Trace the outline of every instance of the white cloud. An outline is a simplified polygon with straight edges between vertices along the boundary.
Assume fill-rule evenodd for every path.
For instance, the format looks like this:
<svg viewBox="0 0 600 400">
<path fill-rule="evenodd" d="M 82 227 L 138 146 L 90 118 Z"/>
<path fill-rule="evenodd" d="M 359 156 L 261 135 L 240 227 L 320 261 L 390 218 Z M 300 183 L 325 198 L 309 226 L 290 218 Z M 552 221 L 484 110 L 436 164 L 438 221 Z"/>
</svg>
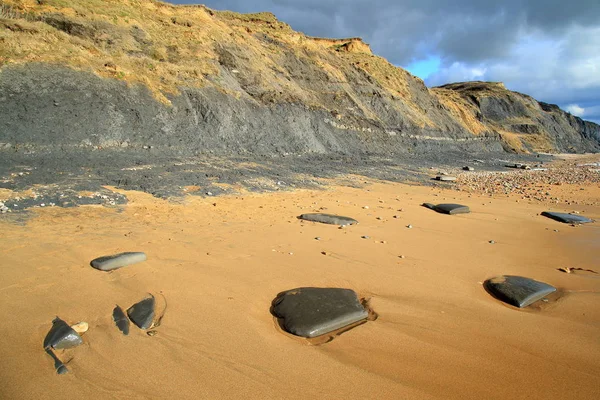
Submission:
<svg viewBox="0 0 600 400">
<path fill-rule="evenodd" d="M 585 109 L 581 107 L 576 104 L 571 104 L 564 107 L 564 109 L 568 112 L 574 115 L 579 117 L 583 117 L 585 114 Z"/>
</svg>

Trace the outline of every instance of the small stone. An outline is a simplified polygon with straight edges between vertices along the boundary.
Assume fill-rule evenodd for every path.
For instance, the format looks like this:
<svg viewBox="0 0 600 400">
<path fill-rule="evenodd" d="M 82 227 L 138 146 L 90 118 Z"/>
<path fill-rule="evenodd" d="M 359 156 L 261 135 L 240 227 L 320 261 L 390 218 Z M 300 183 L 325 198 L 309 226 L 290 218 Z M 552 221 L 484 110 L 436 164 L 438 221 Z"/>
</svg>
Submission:
<svg viewBox="0 0 600 400">
<path fill-rule="evenodd" d="M 412 229 L 414 227 L 410 224 L 406 226 L 408 229 Z"/>
<path fill-rule="evenodd" d="M 398 256 L 399 258 L 403 259 L 406 257 L 403 255 Z"/>
<path fill-rule="evenodd" d="M 315 240 L 319 241 L 320 239 L 321 241 L 321 237 L 315 237 Z"/>
<path fill-rule="evenodd" d="M 490 244 L 494 244 L 497 243 L 493 240 L 490 240 L 489 242 Z"/>
<path fill-rule="evenodd" d="M 369 209 L 369 206 L 363 206 L 363 209 Z"/>
<path fill-rule="evenodd" d="M 383 240 L 379 242 L 382 244 L 386 244 L 388 242 L 384 240 Z"/>
<path fill-rule="evenodd" d="M 88 328 L 89 330 L 89 325 L 87 322 L 81 321 L 83 322 L 80 322 L 71 326 L 72 329 L 76 332 L 80 334 L 87 332 Z"/>
<path fill-rule="evenodd" d="M 327 255 L 329 254 L 325 251 L 322 251 L 321 254 L 323 255 Z"/>
<path fill-rule="evenodd" d="M 456 181 L 456 177 L 441 175 L 440 175 L 435 178 L 439 181 L 446 181 L 444 182 Z"/>
<path fill-rule="evenodd" d="M 213 194 L 213 193 L 209 191 L 210 192 L 206 192 L 207 197 L 208 196 L 212 196 Z"/>
<path fill-rule="evenodd" d="M 368 239 L 371 237 L 364 235 L 360 237 L 363 239 Z"/>
</svg>

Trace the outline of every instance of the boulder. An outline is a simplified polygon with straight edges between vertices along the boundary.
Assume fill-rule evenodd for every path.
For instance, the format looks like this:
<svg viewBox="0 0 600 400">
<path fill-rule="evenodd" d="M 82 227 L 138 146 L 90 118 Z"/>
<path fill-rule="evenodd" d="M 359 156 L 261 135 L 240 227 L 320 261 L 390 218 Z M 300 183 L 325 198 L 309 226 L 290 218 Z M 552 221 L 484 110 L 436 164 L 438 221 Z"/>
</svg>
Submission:
<svg viewBox="0 0 600 400">
<path fill-rule="evenodd" d="M 526 307 L 556 291 L 554 287 L 545 283 L 528 278 L 517 276 L 501 276 L 489 279 L 484 282 L 484 288 L 491 294 L 498 299 L 513 306 L 521 308 Z"/>
<path fill-rule="evenodd" d="M 593 222 L 593 220 L 583 216 L 573 214 L 565 213 L 553 212 L 545 211 L 540 214 L 542 215 L 555 220 L 563 223 L 574 224 L 580 224 Z"/>
<path fill-rule="evenodd" d="M 151 295 L 148 297 L 130 307 L 127 311 L 127 315 L 132 322 L 141 329 L 149 329 L 152 325 L 154 319 L 155 311 L 155 297 Z"/>
<path fill-rule="evenodd" d="M 146 254 L 142 252 L 126 252 L 97 258 L 91 261 L 91 266 L 96 269 L 103 271 L 109 271 L 121 268 L 126 266 L 144 261 L 147 259 Z"/>
<path fill-rule="evenodd" d="M 309 221 L 337 225 L 343 226 L 348 225 L 353 225 L 358 223 L 358 221 L 352 218 L 348 217 L 329 214 L 321 213 L 309 213 L 307 214 L 303 214 L 298 217 L 299 219 Z"/>
<path fill-rule="evenodd" d="M 273 302 L 272 313 L 279 319 L 284 330 L 294 335 L 309 338 L 317 337 L 348 326 L 368 318 L 368 311 L 361 303 L 356 293 L 350 289 L 305 287 L 291 290 L 281 293 Z"/>
<path fill-rule="evenodd" d="M 457 204 L 447 203 L 435 205 L 430 203 L 423 203 L 423 206 L 431 209 L 441 213 L 453 215 L 456 214 L 461 214 L 470 213 L 470 210 L 468 206 Z"/>
</svg>

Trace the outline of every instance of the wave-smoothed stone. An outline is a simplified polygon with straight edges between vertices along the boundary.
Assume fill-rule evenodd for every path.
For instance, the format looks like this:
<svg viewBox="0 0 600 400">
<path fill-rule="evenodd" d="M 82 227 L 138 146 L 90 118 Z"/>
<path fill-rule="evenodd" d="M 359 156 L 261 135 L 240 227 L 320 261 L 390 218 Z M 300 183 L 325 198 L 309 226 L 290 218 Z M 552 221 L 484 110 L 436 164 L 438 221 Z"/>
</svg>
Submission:
<svg viewBox="0 0 600 400">
<path fill-rule="evenodd" d="M 137 303 L 132 306 L 127 310 L 127 314 L 130 320 L 137 326 L 141 329 L 149 329 L 152 325 L 154 319 L 155 313 L 155 300 L 154 296 L 150 296 Z"/>
<path fill-rule="evenodd" d="M 563 223 L 576 224 L 580 224 L 593 222 L 593 220 L 583 216 L 573 214 L 565 213 L 551 212 L 545 211 L 540 215 L 542 215 L 555 220 Z"/>
<path fill-rule="evenodd" d="M 356 293 L 350 289 L 334 288 L 322 288 L 307 287 L 290 290 L 282 293 L 274 300 L 272 311 L 276 317 L 281 319 L 283 329 L 294 335 L 309 338 L 316 337 L 348 326 L 368 318 L 368 312 L 361 303 Z"/>
<path fill-rule="evenodd" d="M 329 214 L 321 213 L 310 213 L 306 214 L 302 214 L 297 218 L 308 221 L 330 224 L 343 226 L 344 225 L 353 225 L 358 223 L 358 221 L 352 218 L 348 217 Z"/>
<path fill-rule="evenodd" d="M 439 175 L 441 176 L 436 176 L 435 180 L 446 182 L 452 182 L 456 181 L 456 177 L 443 175 Z"/>
<path fill-rule="evenodd" d="M 488 280 L 484 282 L 485 289 L 495 297 L 500 300 L 516 307 L 522 308 L 528 306 L 550 294 L 556 291 L 554 287 L 545 283 L 528 278 L 517 276 L 499 276 Z"/>
<path fill-rule="evenodd" d="M 52 327 L 46 336 L 43 343 L 44 349 L 69 349 L 81 345 L 83 341 L 80 335 L 64 321 L 57 316 L 53 321 Z"/>
<path fill-rule="evenodd" d="M 117 305 L 113 310 L 113 320 L 118 328 L 124 335 L 128 335 L 129 332 L 130 322 L 121 307 Z"/>
<path fill-rule="evenodd" d="M 424 203 L 423 206 L 429 208 L 438 212 L 452 215 L 457 214 L 461 214 L 470 213 L 470 210 L 468 206 L 457 204 L 440 204 L 436 205 L 429 203 Z"/>
<path fill-rule="evenodd" d="M 93 260 L 90 263 L 93 268 L 104 271 L 109 271 L 121 268 L 126 266 L 145 261 L 147 258 L 145 253 L 141 252 L 126 252 L 113 255 L 100 257 Z"/>
</svg>

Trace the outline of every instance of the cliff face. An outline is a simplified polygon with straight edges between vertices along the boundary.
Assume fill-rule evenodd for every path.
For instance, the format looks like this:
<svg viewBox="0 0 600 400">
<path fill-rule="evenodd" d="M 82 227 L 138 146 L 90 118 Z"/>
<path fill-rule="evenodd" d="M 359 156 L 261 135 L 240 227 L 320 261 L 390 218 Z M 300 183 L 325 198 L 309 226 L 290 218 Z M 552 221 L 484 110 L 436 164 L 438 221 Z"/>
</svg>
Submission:
<svg viewBox="0 0 600 400">
<path fill-rule="evenodd" d="M 581 119 L 563 111 L 557 106 L 537 101 L 529 96 L 520 93 L 508 91 L 501 83 L 483 82 L 468 82 L 449 84 L 432 90 L 442 101 L 460 103 L 460 110 L 494 131 L 499 133 L 503 140 L 505 148 L 518 151 L 539 151 L 550 152 L 563 151 L 572 152 L 594 150 L 600 140 L 600 126 Z"/>
<path fill-rule="evenodd" d="M 210 10 L 202 6 L 174 6 L 154 1 L 2 0 L 0 18 L 0 149 L 80 148 L 131 148 L 152 146 L 174 154 L 195 154 L 203 152 L 272 153 L 324 153 L 381 154 L 446 150 L 589 151 L 598 150 L 598 126 L 570 116 L 560 110 L 492 84 L 458 84 L 430 90 L 418 78 L 372 54 L 368 45 L 359 39 L 315 39 L 294 31 L 269 13 L 244 15 Z"/>
</svg>

